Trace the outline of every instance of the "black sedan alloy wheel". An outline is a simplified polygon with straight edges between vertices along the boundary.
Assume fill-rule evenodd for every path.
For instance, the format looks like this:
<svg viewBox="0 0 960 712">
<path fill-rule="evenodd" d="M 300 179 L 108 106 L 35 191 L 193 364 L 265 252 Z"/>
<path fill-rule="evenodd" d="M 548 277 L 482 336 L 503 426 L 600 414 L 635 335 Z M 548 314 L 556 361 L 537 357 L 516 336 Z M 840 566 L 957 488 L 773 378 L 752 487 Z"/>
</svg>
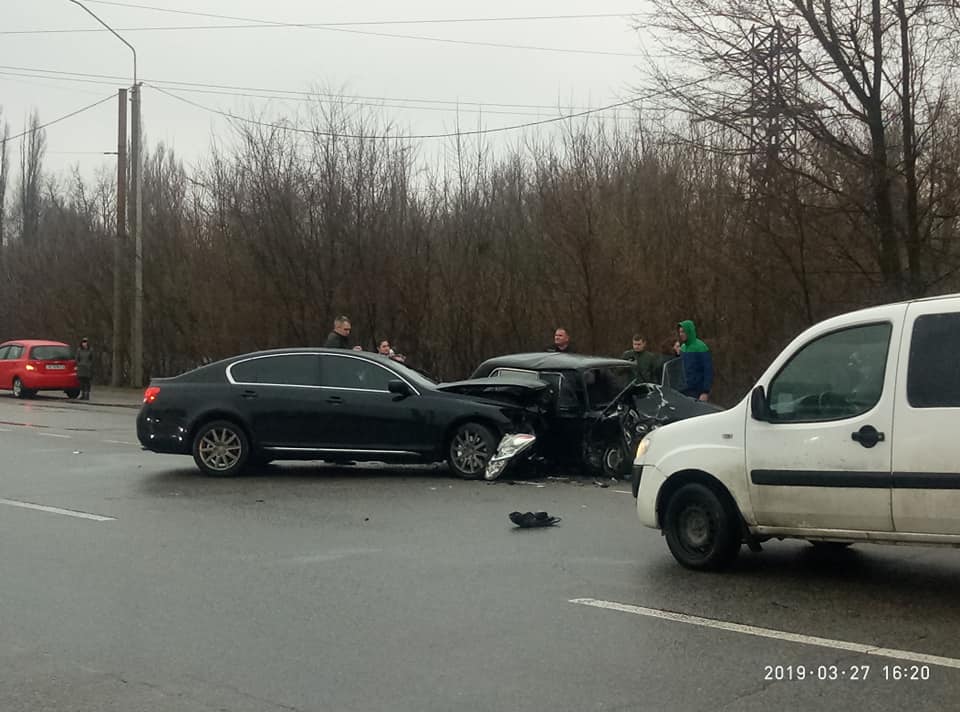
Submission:
<svg viewBox="0 0 960 712">
<path fill-rule="evenodd" d="M 250 454 L 249 442 L 242 428 L 232 422 L 220 420 L 205 424 L 198 430 L 193 443 L 193 456 L 198 467 L 206 474 L 214 476 L 230 476 L 238 474 L 244 468 Z"/>
<path fill-rule="evenodd" d="M 487 427 L 478 423 L 466 423 L 458 427 L 454 433 L 449 446 L 448 463 L 452 471 L 459 476 L 468 479 L 476 479 L 483 476 L 487 464 L 496 451 L 497 441 L 493 432 Z"/>
</svg>

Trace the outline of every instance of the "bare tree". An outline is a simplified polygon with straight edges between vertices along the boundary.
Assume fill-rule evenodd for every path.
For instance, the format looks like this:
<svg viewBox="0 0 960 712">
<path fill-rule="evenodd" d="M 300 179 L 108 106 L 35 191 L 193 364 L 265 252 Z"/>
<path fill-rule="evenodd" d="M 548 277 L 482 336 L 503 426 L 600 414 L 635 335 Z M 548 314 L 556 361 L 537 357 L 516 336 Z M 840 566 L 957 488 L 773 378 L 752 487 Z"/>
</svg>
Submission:
<svg viewBox="0 0 960 712">
<path fill-rule="evenodd" d="M 9 137 L 9 123 L 2 121 L 2 111 L 0 111 L 0 250 L 5 244 L 6 210 L 6 194 L 9 171 L 8 143 Z"/>
<path fill-rule="evenodd" d="M 21 224 L 21 238 L 25 244 L 34 244 L 37 240 L 39 231 L 42 197 L 41 193 L 42 175 L 42 163 L 46 148 L 45 133 L 40 126 L 39 115 L 35 110 L 30 116 L 21 147 L 21 170 L 19 192 L 19 204 Z"/>
<path fill-rule="evenodd" d="M 742 159 L 765 152 L 765 162 L 792 172 L 807 184 L 829 192 L 838 209 L 858 209 L 866 220 L 861 242 L 873 245 L 872 256 L 883 295 L 893 297 L 921 294 L 941 280 L 947 267 L 927 252 L 932 239 L 945 227 L 937 209 L 944 196 L 929 182 L 930 134 L 943 119 L 950 57 L 955 55 L 958 39 L 945 4 L 934 0 L 739 0 L 654 0 L 655 10 L 645 24 L 664 31 L 664 50 L 681 60 L 654 73 L 656 84 L 670 99 L 669 105 L 694 117 L 735 131 L 741 140 L 729 149 Z M 836 184 L 838 160 L 867 177 L 865 184 L 844 189 Z M 798 135 L 792 146 L 779 142 L 771 153 L 771 136 Z M 787 37 L 789 41 L 764 45 L 757 37 Z M 758 122 L 768 129 L 757 133 Z"/>
</svg>

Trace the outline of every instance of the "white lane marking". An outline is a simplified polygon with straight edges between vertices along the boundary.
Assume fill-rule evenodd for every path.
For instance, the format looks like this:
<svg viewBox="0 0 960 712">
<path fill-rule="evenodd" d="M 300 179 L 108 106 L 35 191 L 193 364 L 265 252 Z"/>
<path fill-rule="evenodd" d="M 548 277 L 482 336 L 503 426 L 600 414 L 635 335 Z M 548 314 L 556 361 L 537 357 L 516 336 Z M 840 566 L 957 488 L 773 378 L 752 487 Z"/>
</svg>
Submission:
<svg viewBox="0 0 960 712">
<path fill-rule="evenodd" d="M 71 439 L 72 436 L 68 435 L 49 433 L 37 432 L 36 435 L 41 436 L 54 438 L 67 439 Z"/>
<path fill-rule="evenodd" d="M 12 430 L 10 429 L 4 428 L 0 428 L 0 432 L 12 432 Z"/>
<path fill-rule="evenodd" d="M 0 504 L 46 512 L 101 522 L 111 521 L 115 521 L 115 518 L 71 510 L 25 502 L 0 498 Z"/>
<path fill-rule="evenodd" d="M 769 638 L 794 643 L 848 651 L 867 655 L 951 668 L 960 669 L 960 659 L 939 656 L 813 636 L 735 623 L 668 611 L 588 598 L 570 599 L 570 603 L 630 613 L 637 615 L 760 637 Z"/>
<path fill-rule="evenodd" d="M 632 491 L 615 490 L 611 490 L 616 493 L 627 494 L 632 494 Z"/>
<path fill-rule="evenodd" d="M 111 440 L 105 440 L 102 442 L 111 444 L 130 445 L 134 445 L 134 443 L 125 441 Z"/>
</svg>

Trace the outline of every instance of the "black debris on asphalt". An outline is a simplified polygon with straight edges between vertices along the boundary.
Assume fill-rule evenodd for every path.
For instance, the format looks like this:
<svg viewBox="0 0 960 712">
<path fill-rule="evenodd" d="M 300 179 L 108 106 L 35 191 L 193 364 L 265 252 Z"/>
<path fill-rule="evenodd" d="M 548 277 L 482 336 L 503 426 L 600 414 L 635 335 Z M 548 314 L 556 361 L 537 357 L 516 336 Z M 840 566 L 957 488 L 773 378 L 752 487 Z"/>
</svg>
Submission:
<svg viewBox="0 0 960 712">
<path fill-rule="evenodd" d="M 509 513 L 509 518 L 517 527 L 524 528 L 531 528 L 552 526 L 562 520 L 560 517 L 551 516 L 546 512 L 528 512 L 522 513 L 516 511 Z"/>
</svg>

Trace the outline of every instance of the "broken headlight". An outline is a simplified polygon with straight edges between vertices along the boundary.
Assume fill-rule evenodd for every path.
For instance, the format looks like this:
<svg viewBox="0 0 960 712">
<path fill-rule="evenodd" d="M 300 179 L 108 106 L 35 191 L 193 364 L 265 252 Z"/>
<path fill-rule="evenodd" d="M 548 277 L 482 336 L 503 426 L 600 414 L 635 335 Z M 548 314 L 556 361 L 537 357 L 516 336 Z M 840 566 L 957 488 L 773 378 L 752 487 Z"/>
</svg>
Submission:
<svg viewBox="0 0 960 712">
<path fill-rule="evenodd" d="M 500 476 L 511 460 L 517 455 L 531 447 L 536 439 L 534 435 L 526 433 L 516 433 L 506 435 L 502 438 L 496 453 L 488 463 L 485 469 L 485 479 L 493 480 Z"/>
</svg>

